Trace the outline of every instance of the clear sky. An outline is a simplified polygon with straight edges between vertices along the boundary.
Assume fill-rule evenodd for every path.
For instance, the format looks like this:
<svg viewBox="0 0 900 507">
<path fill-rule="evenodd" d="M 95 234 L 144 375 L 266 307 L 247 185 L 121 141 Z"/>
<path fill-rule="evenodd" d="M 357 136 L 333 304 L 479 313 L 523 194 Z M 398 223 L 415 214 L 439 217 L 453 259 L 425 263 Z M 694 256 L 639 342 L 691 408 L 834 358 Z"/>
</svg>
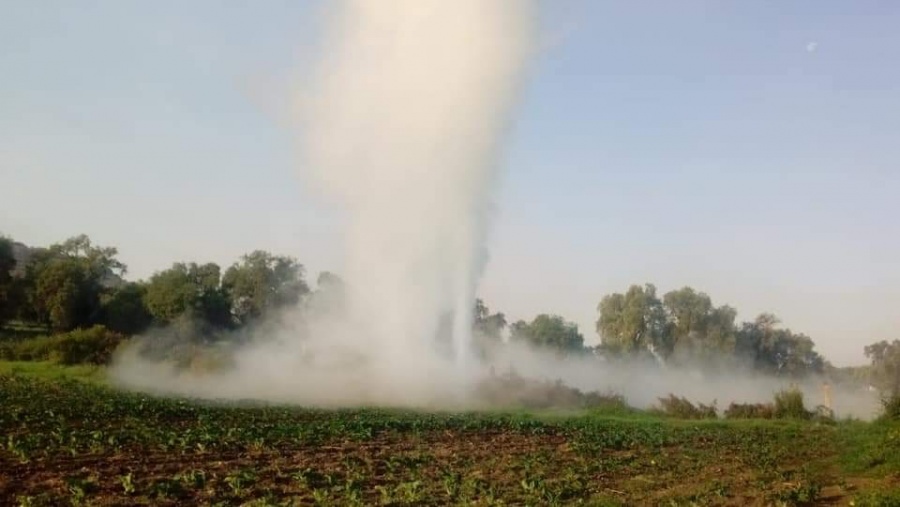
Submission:
<svg viewBox="0 0 900 507">
<path fill-rule="evenodd" d="M 746 320 L 765 310 L 778 314 L 788 328 L 809 334 L 828 358 L 839 365 L 863 362 L 863 345 L 900 336 L 900 5 L 886 0 L 754 1 L 633 1 L 553 0 L 542 3 L 541 49 L 505 151 L 503 182 L 496 194 L 497 215 L 490 244 L 491 259 L 480 291 L 490 307 L 518 319 L 549 311 L 578 322 L 589 341 L 597 341 L 593 327 L 598 299 L 633 283 L 654 282 L 662 292 L 686 285 L 708 292 L 716 304 L 732 304 Z M 133 278 L 143 278 L 175 261 L 215 261 L 227 266 L 241 254 L 259 248 L 298 257 L 311 274 L 338 267 L 341 254 L 335 212 L 317 199 L 297 176 L 289 123 L 292 91 L 301 89 L 321 24 L 320 2 L 105 1 L 45 2 L 0 2 L 0 232 L 31 245 L 45 245 L 84 231 L 100 244 L 117 246 Z"/>
</svg>

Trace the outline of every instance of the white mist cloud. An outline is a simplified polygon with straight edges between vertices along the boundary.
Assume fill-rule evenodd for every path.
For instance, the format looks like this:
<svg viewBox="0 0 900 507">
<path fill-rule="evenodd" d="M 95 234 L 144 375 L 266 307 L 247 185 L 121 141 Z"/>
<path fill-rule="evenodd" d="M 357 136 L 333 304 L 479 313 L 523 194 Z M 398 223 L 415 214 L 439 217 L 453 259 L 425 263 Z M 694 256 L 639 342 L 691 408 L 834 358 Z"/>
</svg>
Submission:
<svg viewBox="0 0 900 507">
<path fill-rule="evenodd" d="M 346 214 L 345 264 L 341 270 L 349 290 L 346 314 L 305 321 L 297 328 L 283 327 L 270 339 L 239 354 L 234 372 L 205 386 L 217 392 L 276 395 L 290 391 L 296 401 L 320 403 L 410 401 L 457 386 L 471 378 L 471 323 L 476 289 L 486 260 L 485 246 L 502 141 L 532 48 L 535 6 L 531 0 L 346 0 L 334 3 L 321 57 L 309 86 L 297 92 L 301 171 Z M 453 344 L 440 353 L 435 343 L 440 333 L 446 333 Z M 132 385 L 141 377 L 121 368 L 117 371 Z M 144 370 L 151 379 L 165 373 L 156 366 Z"/>
</svg>

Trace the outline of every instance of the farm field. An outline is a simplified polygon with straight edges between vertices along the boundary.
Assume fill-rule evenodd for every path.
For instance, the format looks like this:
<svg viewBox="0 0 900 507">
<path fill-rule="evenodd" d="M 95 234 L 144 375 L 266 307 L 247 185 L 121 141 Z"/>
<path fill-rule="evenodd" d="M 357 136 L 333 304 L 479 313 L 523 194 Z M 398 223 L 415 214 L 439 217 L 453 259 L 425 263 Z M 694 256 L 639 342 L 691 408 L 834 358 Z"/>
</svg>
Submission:
<svg viewBox="0 0 900 507">
<path fill-rule="evenodd" d="M 41 369 L 26 371 L 7 365 L 0 375 L 0 431 L 3 437 L 0 455 L 0 505 L 340 505 L 551 504 L 624 505 L 898 505 L 900 494 L 900 423 L 680 420 L 635 411 L 463 413 L 435 413 L 377 409 L 319 410 L 252 403 L 206 403 L 119 392 L 103 385 L 95 375 L 49 375 Z"/>
</svg>

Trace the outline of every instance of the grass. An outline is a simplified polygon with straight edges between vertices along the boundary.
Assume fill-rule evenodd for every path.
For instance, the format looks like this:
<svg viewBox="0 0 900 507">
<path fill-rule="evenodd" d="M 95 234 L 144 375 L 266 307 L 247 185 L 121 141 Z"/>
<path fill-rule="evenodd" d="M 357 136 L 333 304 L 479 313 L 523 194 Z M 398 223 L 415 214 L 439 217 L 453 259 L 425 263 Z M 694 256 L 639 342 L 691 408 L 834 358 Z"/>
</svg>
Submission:
<svg viewBox="0 0 900 507">
<path fill-rule="evenodd" d="M 161 505 L 209 504 L 232 505 L 432 505 L 463 504 L 566 505 L 581 502 L 591 505 L 671 504 L 676 505 L 800 505 L 817 503 L 895 506 L 900 476 L 900 422 L 818 424 L 809 420 L 683 419 L 637 411 L 605 410 L 440 413 L 381 409 L 322 410 L 257 403 L 216 403 L 164 398 L 116 391 L 102 382 L 102 370 L 35 363 L 0 363 L 0 505 L 146 504 Z"/>
<path fill-rule="evenodd" d="M 0 361 L 0 375 L 12 375 L 56 381 L 67 380 L 75 380 L 101 384 L 106 382 L 106 371 L 104 367 L 95 365 L 78 365 L 64 366 L 48 361 Z"/>
</svg>

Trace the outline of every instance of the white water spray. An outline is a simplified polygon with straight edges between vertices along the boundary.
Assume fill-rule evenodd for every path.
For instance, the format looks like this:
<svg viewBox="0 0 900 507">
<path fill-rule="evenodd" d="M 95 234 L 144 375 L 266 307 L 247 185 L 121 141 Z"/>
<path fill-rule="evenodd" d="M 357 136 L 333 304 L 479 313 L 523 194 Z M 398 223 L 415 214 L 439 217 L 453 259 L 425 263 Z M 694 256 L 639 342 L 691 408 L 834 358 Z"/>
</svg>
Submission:
<svg viewBox="0 0 900 507">
<path fill-rule="evenodd" d="M 485 244 L 500 143 L 530 49 L 533 9 L 529 0 L 345 0 L 336 13 L 311 94 L 305 94 L 301 104 L 303 165 L 349 215 L 345 272 L 351 289 L 351 317 L 364 326 L 366 352 L 390 368 L 406 368 L 432 353 L 442 331 L 446 334 L 459 369 L 470 356 L 471 319 L 476 287 L 486 259 Z"/>
</svg>

